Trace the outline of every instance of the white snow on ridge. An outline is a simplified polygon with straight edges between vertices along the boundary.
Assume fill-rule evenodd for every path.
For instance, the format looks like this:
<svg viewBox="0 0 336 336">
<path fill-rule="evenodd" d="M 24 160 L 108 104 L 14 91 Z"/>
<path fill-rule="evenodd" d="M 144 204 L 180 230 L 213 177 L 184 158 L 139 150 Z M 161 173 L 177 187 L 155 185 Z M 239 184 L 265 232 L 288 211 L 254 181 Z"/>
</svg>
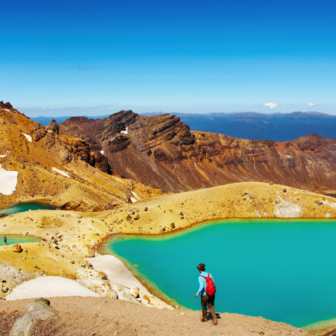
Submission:
<svg viewBox="0 0 336 336">
<path fill-rule="evenodd" d="M 127 136 L 128 132 L 128 128 L 127 126 L 125 131 L 121 131 L 120 133 L 122 134 L 126 134 Z"/>
<path fill-rule="evenodd" d="M 99 152 L 103 155 L 104 155 L 104 151 L 102 150 Z"/>
<path fill-rule="evenodd" d="M 138 201 L 134 198 L 132 197 L 131 197 L 130 198 L 133 204 L 134 203 Z"/>
<path fill-rule="evenodd" d="M 51 169 L 56 172 L 64 176 L 65 177 L 70 178 L 69 174 L 65 172 L 54 167 L 51 168 Z"/>
<path fill-rule="evenodd" d="M 10 300 L 27 299 L 45 297 L 64 297 L 68 296 L 95 297 L 100 297 L 100 295 L 79 284 L 78 282 L 65 278 L 54 276 L 45 276 L 43 277 L 39 277 L 29 281 L 24 282 L 20 285 L 14 288 L 13 292 L 6 297 L 6 300 Z"/>
<path fill-rule="evenodd" d="M 20 133 L 22 134 L 26 137 L 27 141 L 32 142 L 32 137 L 29 135 L 24 133 Z"/>
<path fill-rule="evenodd" d="M 4 195 L 10 195 L 15 191 L 17 183 L 18 172 L 16 171 L 7 171 L 0 166 L 0 193 Z"/>
<path fill-rule="evenodd" d="M 137 199 L 141 200 L 141 198 L 137 196 L 135 192 L 131 191 L 131 192 Z"/>
</svg>

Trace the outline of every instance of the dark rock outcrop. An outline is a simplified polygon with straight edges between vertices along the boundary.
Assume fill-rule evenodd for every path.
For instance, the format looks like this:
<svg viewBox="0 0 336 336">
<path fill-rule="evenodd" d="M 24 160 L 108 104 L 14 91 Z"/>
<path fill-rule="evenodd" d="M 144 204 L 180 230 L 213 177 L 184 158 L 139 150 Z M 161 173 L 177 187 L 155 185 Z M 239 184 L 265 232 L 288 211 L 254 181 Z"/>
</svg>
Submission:
<svg viewBox="0 0 336 336">
<path fill-rule="evenodd" d="M 104 119 L 92 120 L 83 117 L 71 118 L 60 124 L 60 133 L 72 135 L 84 139 L 94 151 L 104 151 L 104 154 L 113 170 L 122 174 L 127 178 L 131 178 L 150 186 L 171 191 L 183 191 L 235 182 L 255 181 L 266 182 L 273 182 L 314 191 L 331 193 L 336 190 L 336 139 L 329 139 L 314 135 L 299 138 L 289 142 L 280 142 L 260 140 L 246 140 L 218 134 L 191 131 L 179 118 L 168 114 L 153 116 L 142 116 L 129 111 L 122 111 Z"/>
<path fill-rule="evenodd" d="M 54 132 L 55 134 L 59 134 L 59 126 L 55 120 L 54 118 L 47 127 L 46 125 L 46 130 L 49 132 Z"/>
<path fill-rule="evenodd" d="M 13 106 L 9 103 L 10 102 L 5 103 L 2 101 L 0 101 L 0 109 L 6 109 L 12 111 L 10 110 L 14 110 Z"/>
<path fill-rule="evenodd" d="M 90 157 L 90 162 L 89 160 L 90 165 L 95 167 L 104 172 L 108 174 L 112 174 L 112 170 L 110 166 L 107 158 L 99 152 L 94 152 Z"/>
</svg>

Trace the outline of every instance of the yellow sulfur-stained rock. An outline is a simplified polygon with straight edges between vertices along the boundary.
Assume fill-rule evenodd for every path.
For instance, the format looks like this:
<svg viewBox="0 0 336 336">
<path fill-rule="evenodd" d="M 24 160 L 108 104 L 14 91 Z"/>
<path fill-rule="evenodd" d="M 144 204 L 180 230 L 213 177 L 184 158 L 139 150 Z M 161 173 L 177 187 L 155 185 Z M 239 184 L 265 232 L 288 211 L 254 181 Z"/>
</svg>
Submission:
<svg viewBox="0 0 336 336">
<path fill-rule="evenodd" d="M 17 244 L 16 244 L 14 245 L 13 246 L 13 251 L 16 252 L 21 253 L 22 252 L 22 248 L 21 245 Z"/>
</svg>

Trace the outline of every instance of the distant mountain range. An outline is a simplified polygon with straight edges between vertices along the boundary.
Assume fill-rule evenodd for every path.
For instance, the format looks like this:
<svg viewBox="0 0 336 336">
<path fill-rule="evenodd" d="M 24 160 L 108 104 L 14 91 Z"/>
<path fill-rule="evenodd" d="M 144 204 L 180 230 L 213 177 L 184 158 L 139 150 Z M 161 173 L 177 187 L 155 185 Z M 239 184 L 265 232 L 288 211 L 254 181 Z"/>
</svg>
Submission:
<svg viewBox="0 0 336 336">
<path fill-rule="evenodd" d="M 304 112 L 282 113 L 266 114 L 251 112 L 243 112 L 239 113 L 222 113 L 200 114 L 178 113 L 170 113 L 181 119 L 191 130 L 223 134 L 243 139 L 260 140 L 289 141 L 299 137 L 314 134 L 329 138 L 336 138 L 336 116 L 317 112 Z M 31 119 L 44 125 L 48 125 L 53 118 L 51 117 L 37 117 Z M 64 116 L 54 118 L 59 124 L 71 117 Z M 108 117 L 109 115 L 89 117 L 89 119 L 102 119 Z M 161 113 L 142 113 L 148 116 L 163 114 Z"/>
</svg>

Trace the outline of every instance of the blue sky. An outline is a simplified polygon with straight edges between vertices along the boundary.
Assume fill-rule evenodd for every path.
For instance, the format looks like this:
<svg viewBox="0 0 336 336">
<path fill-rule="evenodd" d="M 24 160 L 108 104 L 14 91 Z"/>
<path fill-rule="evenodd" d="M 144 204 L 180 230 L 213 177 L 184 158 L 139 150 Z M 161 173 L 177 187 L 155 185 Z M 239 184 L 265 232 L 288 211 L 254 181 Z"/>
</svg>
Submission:
<svg viewBox="0 0 336 336">
<path fill-rule="evenodd" d="M 29 115 L 64 114 L 81 114 L 81 110 L 101 114 L 101 108 L 113 112 L 122 109 L 132 109 L 136 112 L 234 112 L 245 111 L 270 112 L 317 111 L 336 114 L 336 1 L 312 1 L 284 0 L 280 1 L 236 0 L 206 1 L 190 0 L 94 1 L 60 0 L 40 1 L 12 0 L 1 2 L 0 41 L 0 100 L 8 101 Z"/>
</svg>

